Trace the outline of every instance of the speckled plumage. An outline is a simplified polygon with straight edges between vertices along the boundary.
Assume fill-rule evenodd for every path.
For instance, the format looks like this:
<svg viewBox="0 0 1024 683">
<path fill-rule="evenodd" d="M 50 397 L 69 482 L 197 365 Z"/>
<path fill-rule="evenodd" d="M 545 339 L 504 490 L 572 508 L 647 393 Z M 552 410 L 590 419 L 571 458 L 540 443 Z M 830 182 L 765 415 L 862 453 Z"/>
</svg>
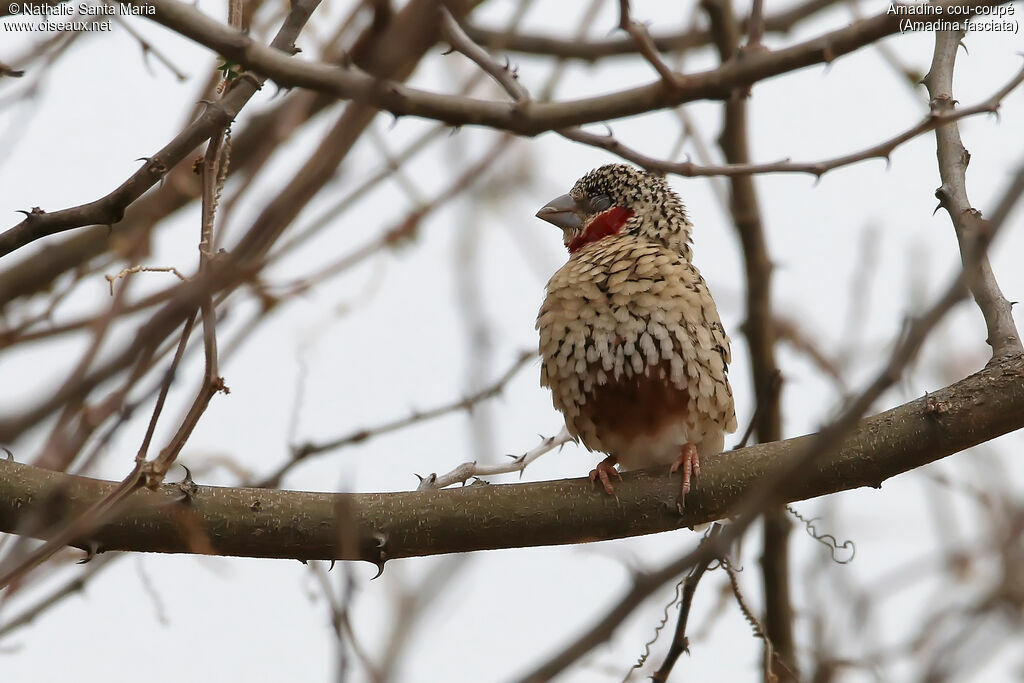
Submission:
<svg viewBox="0 0 1024 683">
<path fill-rule="evenodd" d="M 691 262 L 689 235 L 691 226 L 681 201 L 663 179 L 618 163 L 596 169 L 579 180 L 568 195 L 576 204 L 579 228 L 564 228 L 566 244 L 573 250 L 567 263 L 552 276 L 537 321 L 542 359 L 541 384 L 551 389 L 555 407 L 563 413 L 568 430 L 589 449 L 613 455 L 624 469 L 632 469 L 674 462 L 685 444 L 692 443 L 700 456 L 722 452 L 725 434 L 736 429 L 733 399 L 727 375 L 731 346 L 706 283 Z M 586 241 L 587 228 L 618 206 L 632 211 L 616 233 Z"/>
</svg>

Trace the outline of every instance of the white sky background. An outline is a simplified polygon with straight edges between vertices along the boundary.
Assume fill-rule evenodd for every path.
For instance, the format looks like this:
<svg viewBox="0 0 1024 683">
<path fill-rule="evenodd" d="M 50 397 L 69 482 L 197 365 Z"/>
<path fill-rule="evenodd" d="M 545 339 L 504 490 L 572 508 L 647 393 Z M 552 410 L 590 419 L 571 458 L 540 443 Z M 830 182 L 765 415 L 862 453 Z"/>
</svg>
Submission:
<svg viewBox="0 0 1024 683">
<path fill-rule="evenodd" d="M 216 396 L 181 458 L 204 484 L 234 485 L 233 473 L 208 466 L 213 456 L 228 456 L 255 473 L 268 473 L 288 457 L 289 423 L 295 400 L 301 401 L 298 441 L 325 439 L 450 401 L 501 375 L 521 350 L 536 347 L 534 320 L 546 279 L 565 259 L 559 232 L 532 215 L 591 168 L 617 159 L 549 134 L 519 141 L 473 197 L 432 215 L 413 244 L 375 257 L 280 309 L 221 369 L 232 394 Z M 309 569 L 294 561 L 140 555 L 121 558 L 79 594 L 0 644 L 0 670 L 4 681 L 147 679 L 333 680 L 337 654 L 327 609 Z M 830 172 L 817 183 L 809 175 L 762 175 L 756 180 L 775 271 L 776 313 L 793 320 L 831 356 L 846 348 L 850 288 L 865 242 L 876 255 L 865 317 L 855 323 L 854 389 L 877 370 L 905 316 L 928 305 L 960 265 L 954 234 L 945 210 L 932 214 L 938 182 L 932 134 L 898 148 L 890 166 L 874 160 Z M 364 649 L 379 657 L 398 591 L 412 591 L 430 571 L 459 572 L 414 628 L 398 681 L 505 680 L 556 651 L 607 609 L 628 585 L 630 566 L 654 567 L 694 545 L 698 535 L 685 531 L 576 547 L 500 551 L 391 562 L 379 581 L 371 565 L 351 564 L 357 590 L 352 619 Z M 191 77 L 181 84 L 159 63 L 144 64 L 135 41 L 122 29 L 86 37 L 48 73 L 38 96 L 0 111 L 0 229 L 18 223 L 17 209 L 57 210 L 105 196 L 175 134 L 214 62 L 210 53 L 141 18 L 129 21 Z M 753 160 L 817 161 L 861 149 L 914 125 L 927 110 L 924 87 L 911 90 L 874 49 L 757 84 L 750 113 Z M 311 460 L 287 476 L 285 489 L 390 492 L 415 488 L 415 473 L 443 472 L 468 459 L 492 460 L 530 448 L 562 425 L 533 364 L 515 377 L 498 401 Z M 954 507 L 939 525 L 930 499 L 938 485 L 916 472 L 886 482 L 881 490 L 858 490 L 795 505 L 806 515 L 825 514 L 819 528 L 857 543 L 855 562 L 827 568 L 842 581 L 864 586 L 977 531 L 977 509 L 960 493 L 940 492 Z M 754 407 L 742 321 L 742 262 L 732 225 L 709 180 L 671 178 L 695 222 L 695 258 L 715 296 L 735 350 L 732 376 L 742 432 Z M 843 593 L 806 590 L 808 570 L 827 552 L 796 528 L 793 535 L 794 601 L 799 615 L 827 601 L 831 638 L 842 654 L 857 657 L 867 644 L 892 644 L 913 633 L 936 602 L 972 597 L 939 595 L 927 580 L 893 593 L 867 639 L 855 634 Z M 967 179 L 971 203 L 988 214 L 1021 160 L 1024 95 L 1018 89 L 1004 103 L 1001 120 L 986 115 L 960 122 L 961 135 L 972 157 Z M 891 407 L 971 373 L 988 359 L 984 325 L 977 307 L 963 303 L 934 334 L 915 369 L 876 408 Z M 300 252 L 271 269 L 269 278 L 283 283 L 352 250 L 403 218 L 413 205 L 398 184 L 381 185 Z M 677 665 L 676 677 L 700 680 L 754 680 L 762 648 L 732 605 Z M 969 34 L 958 62 L 954 94 L 965 107 L 990 96 L 1021 67 L 1019 35 Z M 10 412 L 61 379 L 82 343 L 68 339 L 0 356 L 0 411 Z M 834 412 L 840 396 L 805 358 L 783 345 L 785 437 L 813 431 Z M 668 585 L 564 681 L 619 680 L 640 653 L 674 590 Z M 491 132 L 464 128 L 451 147 L 433 147 L 408 166 L 408 176 L 424 197 L 432 197 L 491 144 Z M 261 201 L 290 177 L 340 111 L 336 106 L 274 160 L 225 229 L 228 247 L 246 229 Z M 1000 467 L 1019 490 L 1021 437 L 1012 435 L 928 468 L 979 486 Z M 608 59 L 595 66 L 573 64 L 556 94 L 565 99 L 653 81 L 652 68 L 638 60 Z M 162 225 L 151 264 L 194 270 L 200 209 L 196 203 Z M 1008 299 L 1024 298 L 1022 212 L 1018 207 L 991 254 L 994 270 Z M 655 156 L 666 156 L 676 143 L 679 125 L 666 113 L 611 123 L 620 141 Z M 381 166 L 379 151 L 364 138 L 293 231 Z M 531 465 L 524 481 L 584 476 L 601 456 L 570 446 Z M 473 69 L 462 56 L 437 57 L 437 47 L 411 82 L 420 87 L 448 92 Z M 146 409 L 103 458 L 95 476 L 118 479 L 128 470 L 149 416 Z M 562 34 L 575 25 L 584 3 L 536 3 L 523 30 Z M 202 370 L 198 352 L 182 370 L 163 422 L 163 436 L 192 397 Z M 394 151 L 429 128 L 431 122 L 380 115 L 375 127 Z M 906 65 L 926 72 L 934 37 L 924 33 L 886 40 Z M 634 13 L 660 31 L 681 27 L 690 15 L 669 3 L 639 2 Z M 107 304 L 107 283 L 99 274 L 58 310 L 58 319 Z M 725 578 L 719 570 L 705 577 L 690 620 L 691 634 L 701 634 Z M 849 23 L 842 5 L 768 45 L 788 44 Z M 1003 651 L 971 680 L 1016 680 L 1024 666 L 1022 654 Z M 759 607 L 758 536 L 755 530 L 744 545 L 742 582 L 750 600 Z M 547 61 L 514 55 L 522 83 L 536 93 L 549 74 Z M 720 103 L 687 105 L 711 145 L 720 130 Z M 41 35 L 3 33 L 0 60 L 8 63 Z M 516 4 L 493 0 L 476 15 L 479 22 L 501 27 Z M 474 380 L 472 325 L 486 329 L 485 371 Z M 590 35 L 600 38 L 616 24 L 615 3 L 608 2 Z M 268 104 L 276 89 L 269 83 L 240 116 L 243 121 Z M 135 295 L 165 287 L 170 274 L 146 274 Z M 710 48 L 690 57 L 688 70 L 711 68 L 718 60 Z M 0 102 L 23 90 L 27 78 L 0 80 Z M 0 612 L 0 623 L 41 592 L 28 591 Z M 219 333 L 223 347 L 246 315 L 234 315 Z M 475 313 L 459 282 L 475 280 Z M 222 4 L 200 0 L 199 9 L 221 18 Z M 811 624 L 799 620 L 798 643 L 809 645 Z M 30 461 L 37 441 L 16 448 L 18 460 Z M 674 612 L 653 662 L 658 663 L 674 624 Z M 869 2 L 863 13 L 882 11 L 887 5 Z M 298 44 L 314 46 L 314 30 Z"/>
</svg>

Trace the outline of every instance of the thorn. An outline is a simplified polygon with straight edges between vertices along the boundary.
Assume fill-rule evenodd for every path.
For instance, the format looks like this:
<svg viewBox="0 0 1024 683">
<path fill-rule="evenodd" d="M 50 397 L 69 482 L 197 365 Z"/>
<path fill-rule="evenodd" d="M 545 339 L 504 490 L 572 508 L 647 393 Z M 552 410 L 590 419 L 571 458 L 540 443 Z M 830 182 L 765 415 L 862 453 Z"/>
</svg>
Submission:
<svg viewBox="0 0 1024 683">
<path fill-rule="evenodd" d="M 333 569 L 336 563 L 336 561 L 335 559 L 331 559 L 328 571 L 329 572 Z"/>
<path fill-rule="evenodd" d="M 34 218 L 41 215 L 45 215 L 46 211 L 37 206 L 36 207 L 32 207 L 30 211 L 18 210 L 16 211 L 25 214 L 27 220 Z"/>
<path fill-rule="evenodd" d="M 86 550 L 85 548 L 86 555 L 85 557 L 77 561 L 76 564 L 85 564 L 91 561 L 96 555 L 99 547 L 97 541 L 90 541 Z"/>
<path fill-rule="evenodd" d="M 449 48 L 441 53 L 441 56 L 446 56 L 451 54 L 455 52 L 455 48 L 453 47 L 449 47 Z"/>
<path fill-rule="evenodd" d="M 192 501 L 200 488 L 195 483 L 192 478 L 190 470 L 183 463 L 178 463 L 186 472 L 185 478 L 176 484 L 182 496 L 175 501 L 181 503 L 188 503 Z"/>
<path fill-rule="evenodd" d="M 932 216 L 933 216 L 942 208 L 942 204 L 941 201 L 940 201 L 933 211 Z"/>
<path fill-rule="evenodd" d="M 382 560 L 374 564 L 378 567 L 378 572 L 370 579 L 371 581 L 376 579 L 380 577 L 383 573 L 385 565 L 386 560 Z"/>
</svg>

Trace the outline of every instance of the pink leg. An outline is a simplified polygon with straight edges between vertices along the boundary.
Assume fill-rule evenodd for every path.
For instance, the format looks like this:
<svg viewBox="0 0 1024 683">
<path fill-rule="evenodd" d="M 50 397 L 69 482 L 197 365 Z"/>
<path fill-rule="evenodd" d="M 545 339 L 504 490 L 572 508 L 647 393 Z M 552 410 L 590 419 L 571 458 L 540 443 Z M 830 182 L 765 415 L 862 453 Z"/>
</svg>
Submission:
<svg viewBox="0 0 1024 683">
<path fill-rule="evenodd" d="M 682 467 L 683 473 L 683 479 L 681 488 L 680 507 L 685 506 L 685 495 L 691 491 L 691 478 L 699 476 L 700 472 L 700 465 L 699 456 L 695 444 L 688 442 L 682 448 L 679 456 L 673 463 L 670 468 L 670 476 Z"/>
<path fill-rule="evenodd" d="M 595 469 L 589 473 L 589 479 L 593 482 L 600 479 L 604 489 L 609 496 L 615 496 L 614 489 L 610 481 L 612 477 L 621 479 L 621 476 L 615 467 L 617 461 L 616 457 L 610 455 L 600 462 Z"/>
</svg>

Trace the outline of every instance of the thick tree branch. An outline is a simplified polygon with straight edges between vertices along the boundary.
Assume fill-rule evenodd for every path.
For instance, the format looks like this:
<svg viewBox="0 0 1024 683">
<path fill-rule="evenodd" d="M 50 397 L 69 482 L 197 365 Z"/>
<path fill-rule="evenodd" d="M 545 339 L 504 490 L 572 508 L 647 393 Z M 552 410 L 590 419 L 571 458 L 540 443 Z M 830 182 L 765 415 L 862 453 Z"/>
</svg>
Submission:
<svg viewBox="0 0 1024 683">
<path fill-rule="evenodd" d="M 667 88 L 662 81 L 589 98 L 550 103 L 534 102 L 523 105 L 429 92 L 370 76 L 357 68 L 302 61 L 262 45 L 178 0 L 122 0 L 126 2 L 145 3 L 157 8 L 153 20 L 271 79 L 283 87 L 301 87 L 360 102 L 401 116 L 408 115 L 439 120 L 454 125 L 482 125 L 531 136 L 551 130 L 630 116 L 698 100 L 726 98 L 735 87 L 747 87 L 758 81 L 810 65 L 828 62 L 899 31 L 899 15 L 883 13 L 801 43 L 775 51 L 752 54 L 741 60 L 734 60 L 714 70 L 687 75 L 678 87 Z M 1003 5 L 1007 0 L 980 0 L 979 6 Z M 942 6 L 959 6 L 959 2 L 945 2 Z"/>
<path fill-rule="evenodd" d="M 156 491 L 139 490 L 126 500 L 117 517 L 88 538 L 73 542 L 81 548 L 94 544 L 99 551 L 201 552 L 252 557 L 365 560 L 379 564 L 386 559 L 488 549 L 576 543 L 654 533 L 707 522 L 727 516 L 741 506 L 744 494 L 793 464 L 817 438 L 810 435 L 724 453 L 702 467 L 702 486 L 688 497 L 685 515 L 676 514 L 678 480 L 666 478 L 661 469 L 624 473 L 617 501 L 601 494 L 586 478 L 525 484 L 467 487 L 463 489 L 399 493 L 340 494 L 164 485 Z M 946 388 L 863 421 L 805 475 L 784 484 L 778 492 L 782 500 L 796 501 L 862 486 L 879 486 L 884 480 L 1024 426 L 1024 355 L 1008 358 Z M 0 462 L 0 531 L 46 537 L 45 524 L 80 514 L 117 484 L 43 470 L 7 460 Z"/>
<path fill-rule="evenodd" d="M 598 41 L 572 40 L 559 37 L 524 34 L 489 29 L 471 25 L 466 27 L 466 32 L 474 42 L 493 49 L 550 56 L 565 59 L 576 59 L 593 62 L 605 57 L 622 56 L 635 56 L 638 47 L 632 36 L 610 38 Z M 787 33 L 799 22 L 837 4 L 837 0 L 811 0 L 805 3 L 766 17 L 764 21 L 764 31 L 775 33 Z M 710 32 L 705 29 L 695 29 L 677 33 L 651 36 L 655 50 L 667 53 L 679 52 L 706 46 L 712 42 Z M 747 31 L 748 19 L 742 21 L 743 30 Z"/>
</svg>

